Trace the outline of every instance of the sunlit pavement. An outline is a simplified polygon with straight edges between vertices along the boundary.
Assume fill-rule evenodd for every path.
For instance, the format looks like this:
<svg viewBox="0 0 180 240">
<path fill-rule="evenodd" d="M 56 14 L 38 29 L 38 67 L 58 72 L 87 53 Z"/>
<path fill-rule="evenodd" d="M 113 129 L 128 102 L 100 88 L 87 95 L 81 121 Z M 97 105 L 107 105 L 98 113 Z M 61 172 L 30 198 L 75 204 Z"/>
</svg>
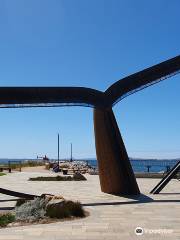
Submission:
<svg viewBox="0 0 180 240">
<path fill-rule="evenodd" d="M 98 176 L 86 175 L 88 181 L 76 182 L 36 182 L 28 181 L 29 177 L 55 175 L 46 171 L 32 172 L 28 171 L 19 173 L 17 172 L 0 177 L 0 187 L 16 191 L 21 191 L 27 193 L 36 194 L 49 193 L 59 195 L 63 195 L 66 199 L 79 200 L 84 205 L 86 210 L 91 214 L 86 218 L 69 221 L 58 222 L 49 224 L 29 225 L 29 226 L 0 229 L 0 239 L 5 240 L 28 240 L 67 239 L 95 239 L 144 239 L 180 239 L 180 182 L 177 180 L 172 180 L 162 192 L 161 194 L 155 195 L 150 195 L 149 192 L 156 184 L 161 179 L 137 179 L 142 193 L 140 197 L 122 197 L 101 193 Z M 5 202 L 1 200 L 14 198 L 4 195 L 0 195 L 0 207 L 1 211 L 7 208 L 14 206 L 15 201 Z M 141 235 L 137 235 L 134 230 L 138 227 L 143 228 L 138 231 Z"/>
</svg>

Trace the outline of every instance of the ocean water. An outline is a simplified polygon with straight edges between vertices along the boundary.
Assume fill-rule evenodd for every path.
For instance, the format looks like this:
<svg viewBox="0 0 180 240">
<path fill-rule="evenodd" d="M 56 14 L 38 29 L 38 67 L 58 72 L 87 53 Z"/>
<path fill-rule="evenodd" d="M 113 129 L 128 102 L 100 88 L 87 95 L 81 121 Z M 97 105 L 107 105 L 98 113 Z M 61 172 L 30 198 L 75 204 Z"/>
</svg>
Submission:
<svg viewBox="0 0 180 240">
<path fill-rule="evenodd" d="M 148 166 L 149 168 L 149 172 L 154 172 L 154 173 L 158 172 L 162 172 L 167 171 L 168 167 L 170 170 L 180 159 L 171 159 L 173 160 L 167 159 L 163 160 L 149 159 L 130 159 L 131 165 L 135 173 L 136 172 L 148 172 Z M 97 160 L 93 159 L 89 160 L 88 159 L 88 164 L 89 164 L 94 167 L 97 167 Z"/>
<path fill-rule="evenodd" d="M 180 159 L 166 159 L 162 160 L 150 159 L 130 159 L 131 164 L 134 171 L 135 172 L 147 172 L 149 166 L 149 172 L 162 172 L 167 171 L 167 167 L 171 169 Z M 79 161 L 84 161 L 90 165 L 95 168 L 98 168 L 97 161 L 96 159 L 79 159 Z M 19 161 L 19 160 L 23 161 L 27 161 L 27 160 L 21 159 L 0 159 L 0 165 L 9 163 L 7 162 L 10 161 Z M 28 159 L 28 160 L 33 161 L 37 161 L 37 159 Z"/>
</svg>

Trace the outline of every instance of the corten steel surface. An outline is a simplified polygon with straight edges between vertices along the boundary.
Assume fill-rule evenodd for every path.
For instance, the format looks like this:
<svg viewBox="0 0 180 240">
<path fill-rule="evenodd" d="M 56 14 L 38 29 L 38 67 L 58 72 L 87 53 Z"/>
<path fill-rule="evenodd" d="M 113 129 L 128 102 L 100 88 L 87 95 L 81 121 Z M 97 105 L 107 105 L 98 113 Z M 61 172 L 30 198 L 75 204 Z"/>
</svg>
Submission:
<svg viewBox="0 0 180 240">
<path fill-rule="evenodd" d="M 180 56 L 176 56 L 178 57 L 173 58 L 139 72 L 131 75 L 116 82 L 112 85 L 104 92 L 93 89 L 81 87 L 0 87 L 0 107 L 16 107 L 18 104 L 22 106 L 27 104 L 34 106 L 41 104 L 66 104 L 83 105 L 81 106 L 88 105 L 94 107 L 102 108 L 111 107 L 118 101 L 131 94 L 142 89 L 165 79 L 175 74 L 179 73 L 180 69 Z"/>
<path fill-rule="evenodd" d="M 86 105 L 93 106 L 102 107 L 106 106 L 105 102 L 105 98 L 103 92 L 94 89 L 79 87 L 0 87 L 0 107 L 4 107 L 10 105 L 14 108 L 16 104 L 18 104 L 22 106 L 28 104 L 28 106 L 32 105 L 33 106 L 40 104 L 50 104 L 48 103 L 55 104 L 65 104 L 63 103 L 70 104 Z"/>
<path fill-rule="evenodd" d="M 152 189 L 150 193 L 157 194 L 167 185 L 172 178 L 174 178 L 179 171 L 180 169 L 180 161 L 178 161 L 174 167 L 166 174 L 156 186 Z"/>
<path fill-rule="evenodd" d="M 29 199 L 29 200 L 33 199 L 37 197 L 38 197 L 40 196 L 30 194 L 22 193 L 14 191 L 9 190 L 2 188 L 0 188 L 0 193 L 7 195 L 13 196 L 25 199 Z"/>
<path fill-rule="evenodd" d="M 94 108 L 94 124 L 95 134 L 96 150 L 98 163 L 100 182 L 102 191 L 107 193 L 122 194 L 140 194 L 139 189 L 127 154 L 120 132 L 112 109 L 105 110 Z"/>
<path fill-rule="evenodd" d="M 93 89 L 80 87 L 0 87 L 0 108 L 9 107 L 49 106 L 74 105 L 89 106 L 94 108 L 94 123 L 95 129 L 96 151 L 100 174 L 101 190 L 107 193 L 124 194 L 139 194 L 139 189 L 137 185 L 123 141 L 120 133 L 112 110 L 112 106 L 125 97 L 142 89 L 165 79 L 180 72 L 180 56 L 168 60 L 122 79 L 118 81 L 111 86 L 104 92 Z"/>
<path fill-rule="evenodd" d="M 180 72 L 180 56 L 176 57 L 168 60 L 156 65 L 139 72 L 136 73 L 122 79 L 116 82 L 108 88 L 105 92 L 105 93 L 109 100 L 111 104 L 112 105 L 113 105 L 117 102 L 125 97 L 138 91 L 149 86 L 165 79 Z"/>
</svg>

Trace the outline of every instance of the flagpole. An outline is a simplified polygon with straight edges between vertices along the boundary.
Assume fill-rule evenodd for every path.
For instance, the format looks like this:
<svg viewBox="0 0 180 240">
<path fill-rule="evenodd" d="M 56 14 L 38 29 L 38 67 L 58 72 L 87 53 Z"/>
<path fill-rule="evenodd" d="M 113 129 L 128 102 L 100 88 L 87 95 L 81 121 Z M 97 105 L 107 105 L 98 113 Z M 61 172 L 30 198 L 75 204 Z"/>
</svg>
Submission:
<svg viewBox="0 0 180 240">
<path fill-rule="evenodd" d="M 58 167 L 59 165 L 59 132 L 58 134 Z"/>
<path fill-rule="evenodd" d="M 71 145 L 71 157 L 70 162 L 72 162 L 72 142 Z"/>
</svg>

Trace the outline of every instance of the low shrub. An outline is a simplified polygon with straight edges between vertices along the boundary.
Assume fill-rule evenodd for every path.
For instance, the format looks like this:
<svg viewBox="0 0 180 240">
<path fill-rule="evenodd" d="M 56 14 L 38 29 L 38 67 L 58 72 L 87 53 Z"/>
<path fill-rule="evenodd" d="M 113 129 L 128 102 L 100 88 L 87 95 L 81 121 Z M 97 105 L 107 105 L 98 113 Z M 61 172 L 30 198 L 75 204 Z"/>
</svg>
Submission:
<svg viewBox="0 0 180 240">
<path fill-rule="evenodd" d="M 21 165 L 21 168 L 26 167 L 31 167 L 40 166 L 44 166 L 44 162 L 41 161 L 30 160 L 23 162 L 22 160 L 21 164 L 17 163 L 14 162 L 10 164 L 11 169 L 19 169 Z M 3 165 L 7 167 L 9 166 L 8 163 L 6 164 Z"/>
<path fill-rule="evenodd" d="M 1 173 L 0 171 L 0 176 L 3 176 L 7 174 L 5 173 Z"/>
<path fill-rule="evenodd" d="M 46 203 L 45 199 L 41 198 L 36 198 L 33 200 L 25 201 L 25 203 L 20 205 L 21 206 L 16 206 L 15 210 L 15 214 L 16 220 L 23 221 L 36 221 L 42 218 L 44 218 L 45 214 L 45 209 Z"/>
<path fill-rule="evenodd" d="M 84 208 L 83 210 L 82 206 L 80 202 L 66 201 L 61 202 L 63 203 L 57 204 L 48 205 L 46 209 L 46 215 L 52 218 L 56 218 L 60 219 L 60 218 L 77 217 L 84 217 L 85 215 Z"/>
<path fill-rule="evenodd" d="M 55 197 L 50 200 L 48 198 L 42 197 L 38 197 L 40 198 L 36 198 L 33 200 L 24 200 L 22 199 L 17 202 L 15 210 L 15 219 L 19 221 L 29 221 L 33 222 L 46 217 L 62 219 L 64 218 L 75 217 L 83 217 L 85 216 L 85 212 L 80 202 L 75 202 L 62 199 L 59 199 Z"/>
<path fill-rule="evenodd" d="M 28 160 L 30 161 L 24 162 L 22 163 L 22 167 L 31 167 L 40 166 L 44 166 L 44 162 L 40 161 Z"/>
<path fill-rule="evenodd" d="M 29 178 L 29 181 L 82 181 L 87 180 L 83 175 L 79 173 L 75 173 L 72 178 L 72 176 L 56 176 L 54 177 L 50 176 L 44 177 L 42 176 L 33 178 Z"/>
<path fill-rule="evenodd" d="M 71 216 L 78 217 L 84 217 L 85 215 L 84 209 L 83 208 L 80 202 L 76 201 L 78 202 L 69 201 L 66 201 L 65 204 L 66 208 L 69 209 Z"/>
<path fill-rule="evenodd" d="M 47 177 L 39 176 L 41 177 L 29 178 L 30 181 L 69 181 L 73 180 L 71 176 L 59 176 L 51 177 Z"/>
<path fill-rule="evenodd" d="M 85 176 L 78 172 L 73 175 L 73 180 L 76 181 L 83 181 L 88 180 L 84 177 Z"/>
<path fill-rule="evenodd" d="M 5 227 L 10 223 L 14 222 L 15 220 L 15 215 L 14 215 L 10 213 L 6 213 L 8 214 L 4 214 L 0 215 L 0 227 Z"/>
<path fill-rule="evenodd" d="M 18 199 L 16 203 L 16 207 L 18 207 L 22 205 L 26 202 L 28 201 L 25 199 Z"/>
<path fill-rule="evenodd" d="M 48 205 L 46 209 L 46 216 L 50 217 L 51 218 L 60 218 L 58 219 L 66 218 L 70 217 L 70 212 L 65 206 L 64 208 L 64 203 L 60 204 L 56 204 Z"/>
</svg>

